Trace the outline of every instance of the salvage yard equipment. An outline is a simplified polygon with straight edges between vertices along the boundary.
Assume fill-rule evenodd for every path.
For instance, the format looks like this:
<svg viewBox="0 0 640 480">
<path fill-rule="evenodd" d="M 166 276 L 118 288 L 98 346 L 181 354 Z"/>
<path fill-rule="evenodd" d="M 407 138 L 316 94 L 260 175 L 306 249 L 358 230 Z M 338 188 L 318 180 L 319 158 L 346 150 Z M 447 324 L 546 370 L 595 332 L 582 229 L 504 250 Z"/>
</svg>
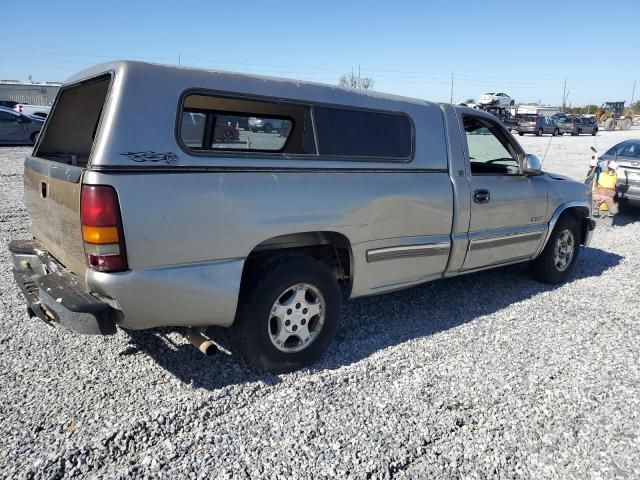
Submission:
<svg viewBox="0 0 640 480">
<path fill-rule="evenodd" d="M 596 113 L 596 117 L 603 130 L 608 131 L 617 129 L 622 130 L 629 130 L 632 126 L 634 115 L 633 111 L 629 108 L 625 109 L 625 101 L 616 101 L 614 102 L 606 102 L 601 106 Z"/>
</svg>

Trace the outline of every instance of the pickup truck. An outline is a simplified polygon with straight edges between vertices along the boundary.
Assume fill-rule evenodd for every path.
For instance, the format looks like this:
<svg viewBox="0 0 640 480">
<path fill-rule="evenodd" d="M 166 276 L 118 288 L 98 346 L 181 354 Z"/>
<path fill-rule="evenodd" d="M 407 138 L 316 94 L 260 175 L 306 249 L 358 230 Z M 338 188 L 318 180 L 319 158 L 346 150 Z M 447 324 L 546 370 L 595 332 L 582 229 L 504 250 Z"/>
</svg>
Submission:
<svg viewBox="0 0 640 480">
<path fill-rule="evenodd" d="M 494 116 L 474 109 L 370 92 L 361 92 L 324 85 L 232 73 L 123 61 L 97 65 L 70 78 L 63 86 L 24 170 L 25 201 L 31 221 L 33 238 L 10 243 L 15 279 L 25 295 L 30 315 L 84 334 L 113 334 L 119 329 L 145 329 L 163 326 L 186 327 L 187 337 L 203 351 L 209 351 L 208 326 L 229 327 L 235 351 L 252 367 L 282 373 L 311 364 L 325 352 L 339 328 L 341 304 L 348 299 L 384 293 L 440 279 L 527 261 L 534 279 L 556 284 L 570 279 L 582 246 L 588 244 L 593 232 L 590 188 L 563 176 L 543 172 L 538 158 L 526 152 Z M 283 135 L 241 130 L 234 142 L 215 142 L 218 125 L 242 125 L 249 117 L 282 122 Z M 195 113 L 203 115 L 199 131 L 194 134 L 192 118 Z"/>
</svg>

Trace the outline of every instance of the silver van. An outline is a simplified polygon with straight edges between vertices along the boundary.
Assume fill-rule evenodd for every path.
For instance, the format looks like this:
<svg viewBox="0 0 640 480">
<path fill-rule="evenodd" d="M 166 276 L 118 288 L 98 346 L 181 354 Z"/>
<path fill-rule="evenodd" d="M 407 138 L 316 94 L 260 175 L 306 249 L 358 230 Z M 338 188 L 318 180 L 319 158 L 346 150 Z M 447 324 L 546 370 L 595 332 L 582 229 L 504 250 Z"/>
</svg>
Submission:
<svg viewBox="0 0 640 480">
<path fill-rule="evenodd" d="M 351 298 L 384 293 L 439 279 L 520 262 L 529 262 L 535 279 L 556 284 L 568 279 L 592 233 L 590 188 L 567 178 L 542 171 L 537 157 L 527 154 L 494 116 L 478 110 L 370 92 L 361 92 L 324 85 L 246 75 L 133 62 L 115 62 L 97 66 L 73 76 L 63 85 L 32 154 L 25 161 L 25 200 L 32 223 L 33 238 L 11 243 L 15 277 L 27 300 L 29 314 L 65 326 L 78 333 L 111 334 L 119 328 L 138 329 L 182 325 L 195 345 L 211 345 L 203 334 L 209 325 L 229 327 L 237 353 L 254 367 L 276 372 L 288 371 L 313 363 L 328 348 L 338 328 L 342 303 Z M 238 127 L 251 118 L 281 121 L 283 136 Z"/>
</svg>

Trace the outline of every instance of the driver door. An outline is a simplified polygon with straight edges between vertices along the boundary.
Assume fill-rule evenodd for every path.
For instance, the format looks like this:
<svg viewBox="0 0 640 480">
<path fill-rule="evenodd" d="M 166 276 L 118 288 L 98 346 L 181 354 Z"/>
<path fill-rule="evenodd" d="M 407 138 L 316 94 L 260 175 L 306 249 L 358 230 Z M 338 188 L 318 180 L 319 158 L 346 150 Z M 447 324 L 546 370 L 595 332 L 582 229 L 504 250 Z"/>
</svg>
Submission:
<svg viewBox="0 0 640 480">
<path fill-rule="evenodd" d="M 469 245 L 462 271 L 471 270 L 529 258 L 537 252 L 544 234 L 547 205 L 547 182 L 541 177 L 522 175 L 519 159 L 522 153 L 520 148 L 499 124 L 482 116 L 463 114 L 468 172 L 471 188 L 469 238 Z"/>
</svg>

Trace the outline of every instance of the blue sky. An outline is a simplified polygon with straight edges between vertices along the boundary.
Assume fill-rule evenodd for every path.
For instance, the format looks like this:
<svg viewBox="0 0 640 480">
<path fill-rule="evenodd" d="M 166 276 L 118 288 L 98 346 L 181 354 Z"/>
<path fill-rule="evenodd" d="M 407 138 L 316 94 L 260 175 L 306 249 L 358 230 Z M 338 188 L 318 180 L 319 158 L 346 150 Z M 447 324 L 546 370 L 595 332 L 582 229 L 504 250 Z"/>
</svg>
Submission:
<svg viewBox="0 0 640 480">
<path fill-rule="evenodd" d="M 136 59 L 167 63 L 186 65 L 303 79 L 335 84 L 341 75 L 359 67 L 362 74 L 374 78 L 376 90 L 438 101 L 449 101 L 453 72 L 455 103 L 488 91 L 504 91 L 520 102 L 531 101 L 557 105 L 562 101 L 563 83 L 567 78 L 568 102 L 576 105 L 631 98 L 634 80 L 640 81 L 640 1 L 572 0 L 544 2 L 458 1 L 427 2 L 423 1 L 274 1 L 130 1 L 94 2 L 89 0 L 29 1 L 2 0 L 3 33 L 0 45 L 0 79 L 51 81 L 62 80 L 84 67 L 112 59 Z M 636 87 L 635 99 L 640 98 L 640 85 Z"/>
</svg>

